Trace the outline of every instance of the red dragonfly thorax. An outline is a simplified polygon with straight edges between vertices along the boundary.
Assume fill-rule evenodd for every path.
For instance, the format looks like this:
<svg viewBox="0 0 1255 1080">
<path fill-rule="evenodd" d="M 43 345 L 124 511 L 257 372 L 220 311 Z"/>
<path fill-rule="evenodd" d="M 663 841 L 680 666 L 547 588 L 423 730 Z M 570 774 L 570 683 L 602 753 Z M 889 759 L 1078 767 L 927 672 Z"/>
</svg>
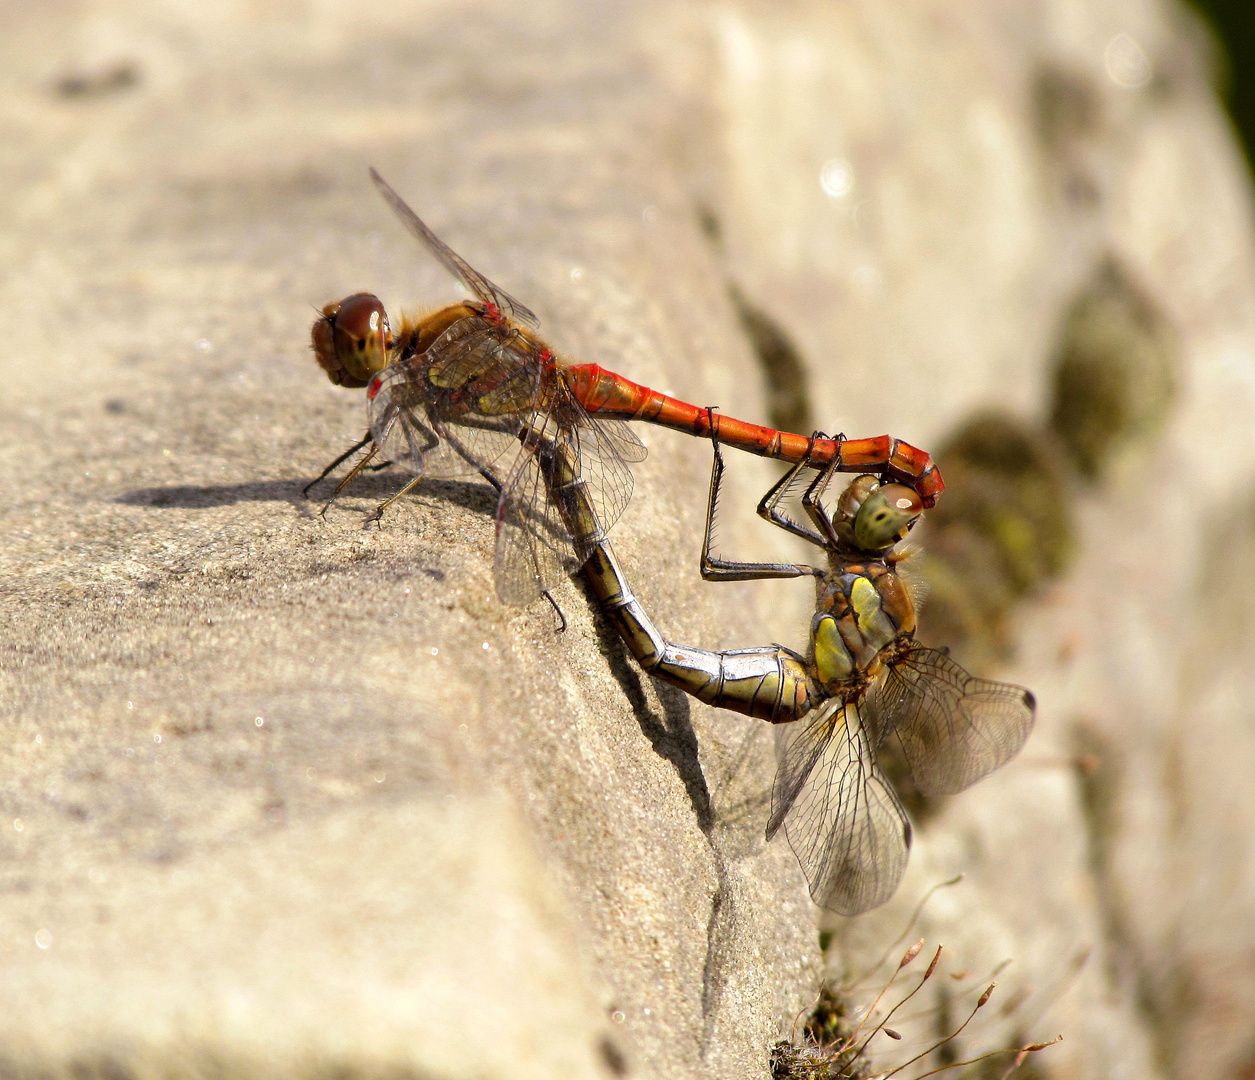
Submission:
<svg viewBox="0 0 1255 1080">
<path fill-rule="evenodd" d="M 387 358 L 386 363 L 407 359 L 426 352 L 451 327 L 465 319 L 483 317 L 481 306 L 472 302 L 462 301 L 419 315 L 402 315 L 401 326 L 392 355 Z"/>
</svg>

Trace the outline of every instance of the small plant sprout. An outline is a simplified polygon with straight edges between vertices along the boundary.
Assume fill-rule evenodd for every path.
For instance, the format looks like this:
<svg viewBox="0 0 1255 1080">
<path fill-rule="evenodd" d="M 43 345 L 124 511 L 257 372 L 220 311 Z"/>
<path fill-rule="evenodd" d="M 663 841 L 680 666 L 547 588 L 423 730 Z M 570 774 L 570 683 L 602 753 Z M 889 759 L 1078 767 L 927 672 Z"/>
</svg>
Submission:
<svg viewBox="0 0 1255 1080">
<path fill-rule="evenodd" d="M 877 1021 L 873 1022 L 883 1000 L 890 994 L 900 975 L 917 957 L 925 944 L 922 939 L 909 947 L 868 1009 L 856 1010 L 845 995 L 824 984 L 804 1025 L 800 1042 L 795 1021 L 793 1038 L 774 1045 L 770 1060 L 773 1080 L 888 1080 L 904 1073 L 944 1047 L 954 1042 L 991 1000 L 996 984 L 990 981 L 964 1020 L 943 1036 L 900 1063 L 884 1068 L 875 1068 L 866 1053 L 872 1041 L 879 1033 L 894 1041 L 902 1041 L 902 1035 L 887 1024 L 936 975 L 944 947 L 938 946 L 918 982 Z M 1008 1077 L 1031 1055 L 1061 1040 L 1062 1036 L 1049 1041 L 1001 1048 L 912 1075 L 909 1080 L 921 1080 L 1003 1055 L 1015 1055 L 1003 1078 Z M 852 1025 L 852 1013 L 861 1012 L 860 1022 Z"/>
</svg>

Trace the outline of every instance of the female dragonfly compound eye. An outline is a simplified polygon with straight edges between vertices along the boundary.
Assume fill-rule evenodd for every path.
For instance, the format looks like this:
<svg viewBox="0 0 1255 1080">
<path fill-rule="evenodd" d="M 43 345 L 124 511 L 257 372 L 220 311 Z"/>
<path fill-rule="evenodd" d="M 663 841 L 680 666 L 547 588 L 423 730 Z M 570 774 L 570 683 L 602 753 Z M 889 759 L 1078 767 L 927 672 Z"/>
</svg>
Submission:
<svg viewBox="0 0 1255 1080">
<path fill-rule="evenodd" d="M 905 538 L 906 534 L 918 519 L 924 508 L 919 496 L 909 488 L 898 484 L 883 484 L 871 493 L 860 507 L 853 523 L 853 533 L 857 548 L 872 553 L 888 548 Z"/>
</svg>

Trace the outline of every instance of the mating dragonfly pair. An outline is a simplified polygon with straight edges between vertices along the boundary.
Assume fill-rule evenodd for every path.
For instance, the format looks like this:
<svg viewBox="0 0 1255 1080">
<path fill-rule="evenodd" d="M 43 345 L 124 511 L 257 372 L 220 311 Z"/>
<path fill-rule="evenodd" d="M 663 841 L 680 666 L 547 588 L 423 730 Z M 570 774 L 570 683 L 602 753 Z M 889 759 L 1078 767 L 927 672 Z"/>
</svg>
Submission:
<svg viewBox="0 0 1255 1080">
<path fill-rule="evenodd" d="M 315 356 L 334 384 L 367 389 L 370 424 L 368 435 L 324 470 L 321 479 L 358 449 L 367 451 L 336 489 L 337 493 L 376 458 L 396 464 L 414 476 L 379 512 L 424 477 L 482 477 L 498 491 L 495 581 L 502 601 L 526 605 L 581 567 L 600 605 L 644 670 L 710 704 L 777 723 L 779 762 L 766 838 L 784 828 L 818 905 L 854 915 L 889 900 L 905 869 L 912 829 L 901 803 L 876 761 L 885 743 L 896 742 L 919 790 L 928 795 L 960 791 L 1003 764 L 1021 748 L 1033 724 L 1034 698 L 1026 689 L 973 677 L 945 655 L 915 642 L 915 611 L 909 588 L 899 575 L 897 546 L 945 486 L 929 456 L 900 440 L 806 437 L 742 422 L 654 391 L 597 366 L 565 364 L 539 339 L 535 314 L 472 268 L 437 237 L 373 169 L 374 183 L 409 231 L 476 296 L 415 320 L 404 318 L 395 334 L 379 298 L 362 292 L 324 308 L 311 333 Z M 606 537 L 633 490 L 629 464 L 646 456 L 627 420 L 651 422 L 712 439 L 715 452 L 700 573 L 709 581 L 815 576 L 818 599 L 805 655 L 780 646 L 713 652 L 672 644 L 660 633 L 635 597 Z M 711 556 L 710 541 L 723 472 L 722 444 L 793 464 L 758 504 L 761 516 L 824 551 L 825 565 L 732 562 Z M 805 469 L 816 472 L 801 498 L 809 524 L 793 521 L 781 506 Z M 828 510 L 823 499 L 837 472 L 859 473 Z"/>
</svg>

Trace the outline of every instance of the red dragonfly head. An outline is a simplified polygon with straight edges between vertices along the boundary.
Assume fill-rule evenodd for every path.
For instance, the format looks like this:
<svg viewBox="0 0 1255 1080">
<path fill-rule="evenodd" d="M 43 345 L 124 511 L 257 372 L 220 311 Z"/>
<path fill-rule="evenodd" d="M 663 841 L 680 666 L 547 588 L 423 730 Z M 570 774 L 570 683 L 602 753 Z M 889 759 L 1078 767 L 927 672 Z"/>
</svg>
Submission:
<svg viewBox="0 0 1255 1080">
<path fill-rule="evenodd" d="M 339 302 L 326 305 L 311 329 L 312 346 L 316 359 L 334 384 L 352 388 L 363 387 L 390 362 L 394 339 L 385 309 L 378 297 L 369 293 L 356 293 Z"/>
</svg>

